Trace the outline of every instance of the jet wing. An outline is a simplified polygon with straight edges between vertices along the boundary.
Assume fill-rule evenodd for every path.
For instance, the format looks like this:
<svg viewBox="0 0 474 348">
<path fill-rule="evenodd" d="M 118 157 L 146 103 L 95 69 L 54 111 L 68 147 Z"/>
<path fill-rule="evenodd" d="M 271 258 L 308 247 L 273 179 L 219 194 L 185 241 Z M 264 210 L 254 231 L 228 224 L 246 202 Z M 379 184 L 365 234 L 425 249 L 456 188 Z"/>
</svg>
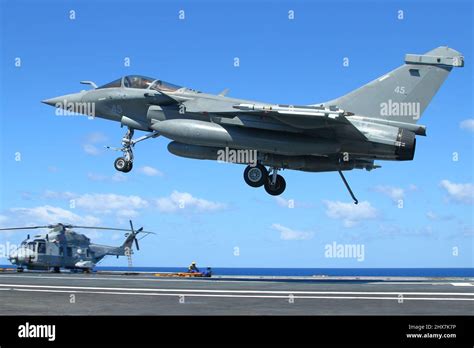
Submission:
<svg viewBox="0 0 474 348">
<path fill-rule="evenodd" d="M 366 140 L 367 138 L 345 117 L 354 115 L 341 109 L 334 107 L 303 106 L 281 105 L 235 104 L 233 108 L 249 114 L 264 115 L 269 116 L 283 123 L 299 129 L 313 133 L 317 133 L 318 130 L 331 130 L 336 133 L 342 133 L 347 136 L 357 139 Z"/>
<path fill-rule="evenodd" d="M 316 135 L 321 132 L 325 133 L 329 130 L 333 137 L 340 135 L 346 137 L 359 140 L 368 140 L 345 116 L 353 115 L 335 107 L 309 106 L 276 105 L 268 104 L 258 104 L 231 102 L 227 99 L 211 99 L 199 97 L 191 99 L 183 100 L 182 103 L 185 107 L 187 112 L 207 114 L 221 116 L 225 118 L 242 118 L 249 115 L 257 116 L 260 118 L 259 122 L 278 121 L 280 124 L 289 126 L 304 133 Z M 249 124 L 248 120 L 241 124 Z"/>
</svg>

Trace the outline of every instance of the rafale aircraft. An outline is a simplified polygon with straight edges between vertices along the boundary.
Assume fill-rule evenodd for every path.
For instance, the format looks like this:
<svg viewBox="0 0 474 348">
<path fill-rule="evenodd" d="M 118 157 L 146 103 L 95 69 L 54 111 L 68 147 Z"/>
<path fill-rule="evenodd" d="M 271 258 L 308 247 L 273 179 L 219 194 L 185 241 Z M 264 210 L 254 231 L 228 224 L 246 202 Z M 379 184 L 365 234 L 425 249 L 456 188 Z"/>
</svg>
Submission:
<svg viewBox="0 0 474 348">
<path fill-rule="evenodd" d="M 47 104 L 58 108 L 57 112 L 78 113 L 118 122 L 129 128 L 122 140 L 122 148 L 116 149 L 123 152 L 123 156 L 116 159 L 115 169 L 128 173 L 133 167 L 133 148 L 137 142 L 162 135 L 172 140 L 168 145 L 168 151 L 175 155 L 195 159 L 218 160 L 223 153 L 233 152 L 234 158 L 243 157 L 248 165 L 244 172 L 244 181 L 253 188 L 263 186 L 270 195 L 279 195 L 286 189 L 285 179 L 277 172 L 283 168 L 311 172 L 338 171 L 356 205 L 357 201 L 341 171 L 359 169 L 371 170 L 379 167 L 373 160 L 405 161 L 414 159 L 416 136 L 426 136 L 426 126 L 417 123 L 429 103 L 453 67 L 464 67 L 464 58 L 459 52 L 447 47 L 439 47 L 422 55 L 406 54 L 404 65 L 341 97 L 325 102 L 309 105 L 281 105 L 226 97 L 227 89 L 216 96 L 144 76 L 126 76 L 99 87 L 93 81 L 80 81 L 93 86 L 90 90 L 43 100 Z M 139 138 L 133 140 L 134 130 L 150 132 Z M 252 156 L 234 156 L 246 152 L 255 154 L 255 161 L 251 161 Z"/>
<path fill-rule="evenodd" d="M 31 239 L 29 234 L 20 246 L 9 255 L 10 262 L 16 266 L 18 272 L 22 272 L 26 268 L 32 270 L 53 270 L 58 273 L 61 268 L 88 272 L 99 262 L 106 256 L 127 256 L 131 257 L 133 244 L 134 242 L 138 251 L 139 249 L 137 234 L 144 233 L 142 238 L 154 232 L 143 231 L 143 227 L 135 230 L 130 220 L 130 230 L 118 228 L 79 226 L 58 223 L 54 225 L 5 228 L 1 228 L 0 231 L 5 231 L 35 229 L 50 229 L 47 233 L 35 235 Z M 72 229 L 87 229 L 117 231 L 127 231 L 125 240 L 121 246 L 112 246 L 95 244 L 91 243 L 89 238 L 85 235 L 74 232 Z"/>
</svg>

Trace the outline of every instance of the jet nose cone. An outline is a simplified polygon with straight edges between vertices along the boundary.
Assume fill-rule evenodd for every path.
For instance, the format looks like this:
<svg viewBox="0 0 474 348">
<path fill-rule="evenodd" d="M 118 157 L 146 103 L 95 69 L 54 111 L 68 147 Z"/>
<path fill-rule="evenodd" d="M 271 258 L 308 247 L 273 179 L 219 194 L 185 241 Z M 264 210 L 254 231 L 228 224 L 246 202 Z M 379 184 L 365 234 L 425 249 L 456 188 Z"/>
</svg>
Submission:
<svg viewBox="0 0 474 348">
<path fill-rule="evenodd" d="M 84 94 L 84 92 L 80 92 L 78 93 L 74 93 L 43 100 L 41 102 L 45 104 L 59 108 L 66 108 L 71 105 L 76 105 L 74 104 L 82 103 L 82 98 Z"/>
<path fill-rule="evenodd" d="M 70 115 L 79 114 L 91 116 L 95 116 L 95 101 L 89 102 L 84 101 L 83 98 L 87 93 L 86 91 L 82 91 L 82 92 L 70 94 L 65 95 L 43 100 L 42 99 L 42 103 L 52 106 L 56 108 L 56 115 Z"/>
<path fill-rule="evenodd" d="M 60 98 L 62 97 L 57 97 L 53 98 L 47 99 L 40 101 L 43 103 L 52 106 L 56 106 L 56 104 L 60 103 L 64 100 Z"/>
</svg>

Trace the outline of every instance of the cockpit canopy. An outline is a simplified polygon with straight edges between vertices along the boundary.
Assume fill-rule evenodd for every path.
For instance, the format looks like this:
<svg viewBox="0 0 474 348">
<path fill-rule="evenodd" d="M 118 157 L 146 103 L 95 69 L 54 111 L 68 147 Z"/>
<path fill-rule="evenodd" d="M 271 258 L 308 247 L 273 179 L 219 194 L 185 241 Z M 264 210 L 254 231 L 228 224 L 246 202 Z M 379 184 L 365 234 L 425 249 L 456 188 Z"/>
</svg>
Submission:
<svg viewBox="0 0 474 348">
<path fill-rule="evenodd" d="M 102 86 L 98 87 L 98 89 L 113 88 L 118 88 L 122 87 L 126 88 L 147 89 L 152 89 L 158 91 L 173 92 L 183 87 L 175 85 L 170 83 L 152 78 L 138 75 L 128 75 L 116 80 Z"/>
</svg>

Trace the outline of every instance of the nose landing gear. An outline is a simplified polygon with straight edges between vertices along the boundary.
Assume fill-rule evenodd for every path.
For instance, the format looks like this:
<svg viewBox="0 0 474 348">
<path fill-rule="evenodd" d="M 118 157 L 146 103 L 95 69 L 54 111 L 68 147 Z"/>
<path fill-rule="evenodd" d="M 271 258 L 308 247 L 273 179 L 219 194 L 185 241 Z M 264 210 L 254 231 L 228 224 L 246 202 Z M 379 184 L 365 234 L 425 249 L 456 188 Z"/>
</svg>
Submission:
<svg viewBox="0 0 474 348">
<path fill-rule="evenodd" d="M 126 157 L 120 157 L 116 159 L 114 163 L 114 166 L 117 171 L 126 172 L 124 173 L 131 171 L 131 170 L 133 167 L 133 163 L 131 160 L 127 160 Z"/>
<path fill-rule="evenodd" d="M 134 130 L 133 128 L 128 128 L 127 131 L 122 139 L 122 148 L 116 148 L 107 146 L 106 148 L 111 149 L 117 151 L 122 151 L 123 155 L 122 157 L 119 157 L 115 160 L 114 165 L 115 169 L 122 172 L 127 173 L 131 171 L 133 167 L 133 162 L 134 158 L 133 149 L 136 143 L 151 138 L 155 138 L 159 136 L 158 132 L 153 132 L 145 136 L 133 140 Z"/>
</svg>

